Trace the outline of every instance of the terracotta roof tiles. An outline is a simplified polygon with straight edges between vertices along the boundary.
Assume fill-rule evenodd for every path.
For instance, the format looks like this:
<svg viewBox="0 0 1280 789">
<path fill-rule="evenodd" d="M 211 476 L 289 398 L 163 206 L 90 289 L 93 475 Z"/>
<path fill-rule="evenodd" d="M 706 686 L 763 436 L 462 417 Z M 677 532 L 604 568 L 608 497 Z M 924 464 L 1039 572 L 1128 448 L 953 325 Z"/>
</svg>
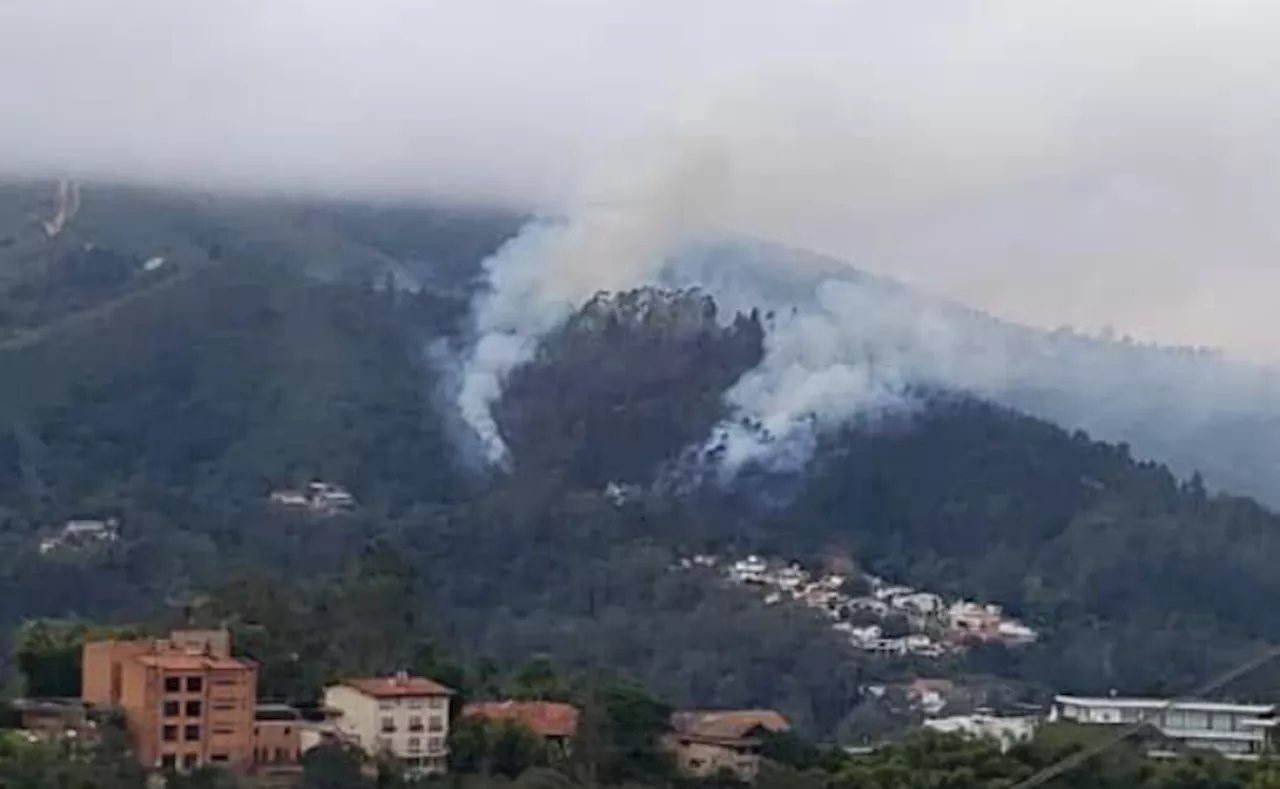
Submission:
<svg viewBox="0 0 1280 789">
<path fill-rule="evenodd" d="M 579 710 L 570 704 L 555 702 L 527 701 L 517 701 L 508 700 L 472 703 L 465 706 L 462 713 L 463 717 L 474 717 L 492 720 L 509 720 L 521 723 L 538 735 L 544 737 L 570 737 L 575 734 L 579 718 Z"/>
<path fill-rule="evenodd" d="M 341 684 L 348 686 L 368 696 L 379 698 L 450 696 L 455 695 L 453 690 L 427 678 L 411 676 L 392 676 L 388 677 L 355 678 L 343 680 Z"/>
</svg>

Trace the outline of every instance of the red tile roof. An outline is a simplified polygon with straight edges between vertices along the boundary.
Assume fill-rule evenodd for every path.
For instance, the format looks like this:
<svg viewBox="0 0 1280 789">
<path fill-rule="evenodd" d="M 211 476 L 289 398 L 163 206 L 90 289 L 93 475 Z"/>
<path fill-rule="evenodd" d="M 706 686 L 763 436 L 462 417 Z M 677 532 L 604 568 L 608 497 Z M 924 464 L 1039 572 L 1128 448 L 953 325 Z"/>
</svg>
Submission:
<svg viewBox="0 0 1280 789">
<path fill-rule="evenodd" d="M 366 695 L 377 698 L 448 696 L 455 695 L 453 690 L 426 678 L 410 676 L 361 678 L 346 679 L 341 683 Z"/>
<path fill-rule="evenodd" d="M 555 702 L 525 701 L 515 701 L 507 700 L 472 703 L 465 706 L 462 713 L 463 717 L 476 717 L 491 720 L 506 720 L 517 721 L 541 737 L 572 737 L 576 732 L 579 716 L 579 710 L 570 704 Z"/>
</svg>

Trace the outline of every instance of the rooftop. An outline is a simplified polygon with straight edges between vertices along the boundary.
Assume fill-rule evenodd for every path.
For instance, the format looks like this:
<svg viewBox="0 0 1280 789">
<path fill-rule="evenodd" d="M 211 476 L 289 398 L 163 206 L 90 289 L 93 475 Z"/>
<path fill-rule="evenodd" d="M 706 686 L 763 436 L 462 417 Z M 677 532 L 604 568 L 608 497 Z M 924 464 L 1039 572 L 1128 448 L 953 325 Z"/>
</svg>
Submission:
<svg viewBox="0 0 1280 789">
<path fill-rule="evenodd" d="M 779 713 L 773 710 L 694 710 L 674 713 L 671 720 L 672 728 L 680 735 L 718 739 L 738 739 L 746 737 L 758 727 L 775 732 L 790 730 L 790 722 Z"/>
<path fill-rule="evenodd" d="M 252 668 L 251 662 L 229 657 L 174 652 L 140 655 L 138 659 L 141 665 L 175 671 L 228 670 L 238 670 Z"/>
<path fill-rule="evenodd" d="M 509 720 L 519 722 L 538 735 L 545 737 L 572 737 L 576 731 L 579 718 L 579 710 L 570 704 L 555 702 L 505 700 L 473 703 L 465 706 L 462 713 L 463 717 L 475 717 L 493 720 Z"/>
<path fill-rule="evenodd" d="M 343 680 L 340 684 L 354 689 L 368 696 L 380 698 L 420 697 L 429 696 L 453 696 L 455 691 L 430 679 L 402 674 L 388 677 L 355 678 Z"/>
<path fill-rule="evenodd" d="M 1265 715 L 1275 710 L 1275 704 L 1241 704 L 1196 700 L 1185 700 L 1150 698 L 1096 697 L 1083 697 L 1060 695 L 1055 697 L 1055 703 L 1094 708 L 1157 709 L 1166 707 L 1172 710 L 1233 713 L 1240 714 Z"/>
</svg>

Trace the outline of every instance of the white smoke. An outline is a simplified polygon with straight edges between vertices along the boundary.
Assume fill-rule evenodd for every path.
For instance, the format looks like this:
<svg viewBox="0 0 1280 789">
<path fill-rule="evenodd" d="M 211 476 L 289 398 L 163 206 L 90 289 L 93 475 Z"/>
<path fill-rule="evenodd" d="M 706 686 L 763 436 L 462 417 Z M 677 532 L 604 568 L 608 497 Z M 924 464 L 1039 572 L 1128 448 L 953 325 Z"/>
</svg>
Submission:
<svg viewBox="0 0 1280 789">
<path fill-rule="evenodd" d="M 711 437 L 729 477 L 749 462 L 777 470 L 796 470 L 808 460 L 823 431 L 919 406 L 911 390 L 926 387 L 967 392 L 1112 441 L 1131 442 L 1141 455 L 1167 461 L 1184 474 L 1199 469 L 1213 482 L 1274 500 L 1275 465 L 1269 450 L 1280 430 L 1275 404 L 1280 401 L 1280 371 L 1247 365 L 1202 349 L 1156 347 L 1110 337 L 1092 337 L 1065 330 L 1050 332 L 1017 326 L 889 282 L 858 273 L 841 262 L 763 242 L 732 241 L 698 246 L 673 259 L 663 271 L 662 284 L 673 287 L 702 286 L 729 312 L 759 308 L 768 315 L 764 359 L 725 394 L 734 414 Z"/>
<path fill-rule="evenodd" d="M 626 289 L 653 280 L 666 256 L 703 229 L 726 184 L 729 159 L 717 140 L 686 129 L 677 136 L 616 159 L 626 165 L 597 173 L 595 179 L 586 185 L 566 220 L 534 222 L 484 263 L 487 286 L 472 303 L 472 343 L 462 361 L 457 398 L 459 412 L 480 440 L 487 461 L 498 464 L 506 458 L 506 446 L 491 411 L 511 370 L 532 357 L 540 340 L 598 292 Z"/>
</svg>

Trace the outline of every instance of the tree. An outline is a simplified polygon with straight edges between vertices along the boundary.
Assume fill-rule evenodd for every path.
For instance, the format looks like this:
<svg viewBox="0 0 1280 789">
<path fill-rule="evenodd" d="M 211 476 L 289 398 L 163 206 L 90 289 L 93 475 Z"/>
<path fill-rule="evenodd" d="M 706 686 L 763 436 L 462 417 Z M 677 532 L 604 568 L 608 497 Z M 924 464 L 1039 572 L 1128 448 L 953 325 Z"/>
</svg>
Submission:
<svg viewBox="0 0 1280 789">
<path fill-rule="evenodd" d="M 489 768 L 493 773 L 510 778 L 516 778 L 530 768 L 545 761 L 541 740 L 523 725 L 513 721 L 499 721 L 491 725 L 488 759 Z"/>
<path fill-rule="evenodd" d="M 12 649 L 15 661 L 24 678 L 26 694 L 33 697 L 79 697 L 81 693 L 81 668 L 83 647 L 86 641 L 116 638 L 129 638 L 137 635 L 134 628 L 94 626 L 80 620 L 68 619 L 37 619 L 24 622 L 15 632 Z"/>
<path fill-rule="evenodd" d="M 556 671 L 550 660 L 544 656 L 540 656 L 527 663 L 518 670 L 512 680 L 512 694 L 518 698 L 541 700 L 564 700 L 568 694 L 563 681 Z"/>
<path fill-rule="evenodd" d="M 302 755 L 302 789 L 357 789 L 368 786 L 369 782 L 364 773 L 365 755 L 356 746 L 333 742 L 320 744 Z"/>
<path fill-rule="evenodd" d="M 673 768 L 660 743 L 660 738 L 670 729 L 671 707 L 650 696 L 643 688 L 628 684 L 615 684 L 603 688 L 589 703 L 598 704 L 603 710 L 605 721 L 604 759 L 600 763 L 599 779 L 606 783 L 642 782 L 667 777 Z"/>
</svg>

